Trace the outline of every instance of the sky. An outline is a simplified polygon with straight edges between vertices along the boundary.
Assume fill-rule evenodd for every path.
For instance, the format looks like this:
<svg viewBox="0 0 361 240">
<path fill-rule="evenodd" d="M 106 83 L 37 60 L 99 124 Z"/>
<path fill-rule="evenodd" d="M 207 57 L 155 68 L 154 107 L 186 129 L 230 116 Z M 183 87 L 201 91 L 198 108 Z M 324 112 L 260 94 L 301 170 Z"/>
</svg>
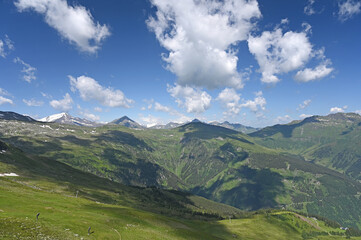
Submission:
<svg viewBox="0 0 361 240">
<path fill-rule="evenodd" d="M 76 0 L 0 0 L 0 110 L 17 112 L 38 119 L 61 112 L 67 112 L 74 116 L 105 123 L 125 115 L 144 125 L 149 126 L 171 122 L 184 122 L 197 118 L 203 121 L 226 121 L 257 127 L 286 123 L 313 115 L 325 115 L 338 112 L 361 112 L 361 0 L 192 0 Z"/>
</svg>

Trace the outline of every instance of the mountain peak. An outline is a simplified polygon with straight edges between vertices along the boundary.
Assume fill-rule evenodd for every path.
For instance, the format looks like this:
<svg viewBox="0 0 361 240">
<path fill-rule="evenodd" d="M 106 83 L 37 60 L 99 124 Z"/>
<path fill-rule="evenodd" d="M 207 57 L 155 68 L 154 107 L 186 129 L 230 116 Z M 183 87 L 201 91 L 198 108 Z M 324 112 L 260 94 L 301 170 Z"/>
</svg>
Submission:
<svg viewBox="0 0 361 240">
<path fill-rule="evenodd" d="M 123 117 L 116 119 L 111 122 L 110 123 L 110 124 L 114 124 L 124 126 L 131 128 L 135 128 L 140 129 L 138 128 L 143 128 L 142 126 L 133 120 L 131 119 L 127 116 L 123 116 Z"/>
<path fill-rule="evenodd" d="M 48 116 L 41 119 L 39 119 L 39 121 L 44 122 L 53 122 L 57 123 L 75 125 L 82 126 L 95 127 L 100 125 L 96 123 L 88 120 L 87 119 L 83 119 L 76 117 L 74 117 L 69 114 L 65 112 L 61 112 L 63 113 L 60 113 Z"/>
<path fill-rule="evenodd" d="M 127 116 L 126 115 L 120 118 L 119 119 L 119 120 L 124 121 L 128 121 L 135 122 L 135 121 L 131 119 Z"/>
<path fill-rule="evenodd" d="M 190 122 L 195 123 L 199 122 L 198 123 L 202 122 L 198 119 L 196 118 L 194 119 Z"/>
</svg>

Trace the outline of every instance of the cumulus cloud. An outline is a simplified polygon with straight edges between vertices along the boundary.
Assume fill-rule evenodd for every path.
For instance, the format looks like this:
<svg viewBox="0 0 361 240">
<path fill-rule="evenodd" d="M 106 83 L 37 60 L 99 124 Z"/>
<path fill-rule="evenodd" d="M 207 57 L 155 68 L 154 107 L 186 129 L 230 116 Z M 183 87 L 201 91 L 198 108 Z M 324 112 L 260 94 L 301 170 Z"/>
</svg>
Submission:
<svg viewBox="0 0 361 240">
<path fill-rule="evenodd" d="M 254 100 L 248 100 L 241 104 L 240 105 L 241 108 L 249 108 L 252 112 L 257 113 L 261 111 L 265 111 L 266 107 L 265 109 L 266 103 L 267 103 L 265 97 L 264 99 L 262 91 L 260 91 L 255 93 L 256 97 L 255 96 Z"/>
<path fill-rule="evenodd" d="M 339 13 L 338 11 L 339 18 L 341 21 L 345 21 L 351 18 L 355 15 L 359 14 L 361 11 L 361 3 L 360 1 L 350 0 L 345 0 L 347 1 L 339 2 L 338 8 L 339 6 Z"/>
<path fill-rule="evenodd" d="M 275 75 L 289 72 L 297 69 L 305 65 L 311 57 L 312 53 L 312 46 L 307 36 L 306 32 L 297 32 L 289 31 L 283 34 L 282 29 L 278 28 L 272 32 L 268 31 L 263 32 L 260 36 L 251 36 L 248 40 L 249 51 L 254 55 L 260 67 L 260 71 L 262 72 L 262 76 L 261 81 L 267 83 L 276 83 L 281 80 Z"/>
<path fill-rule="evenodd" d="M 307 34 L 311 32 L 311 28 L 309 24 L 303 24 L 304 30 L 300 32 L 289 31 L 284 34 L 281 28 L 277 28 L 273 31 L 265 31 L 259 36 L 251 36 L 248 40 L 249 51 L 254 55 L 260 67 L 260 71 L 262 75 L 261 81 L 265 83 L 276 83 L 280 81 L 278 75 L 296 70 L 302 68 L 313 58 L 321 59 L 321 64 L 314 69 L 307 68 L 298 72 L 295 77 L 299 81 L 305 82 L 322 78 L 331 73 L 333 69 L 328 67 L 331 63 L 331 61 L 325 58 L 323 49 L 315 51 L 308 38 Z"/>
<path fill-rule="evenodd" d="M 307 108 L 311 103 L 313 101 L 310 99 L 308 99 L 304 101 L 300 104 L 299 103 L 299 107 L 298 110 Z"/>
<path fill-rule="evenodd" d="M 23 70 L 22 68 L 21 72 L 24 73 L 23 78 L 26 82 L 31 83 L 31 81 L 36 80 L 36 78 L 35 73 L 37 69 L 33 67 L 29 64 L 25 62 L 21 59 L 18 57 L 14 59 L 14 63 L 18 63 L 22 65 L 23 65 Z"/>
<path fill-rule="evenodd" d="M 228 0 L 222 1 L 208 0 L 151 0 L 152 5 L 157 8 L 156 16 L 149 18 L 147 22 L 148 26 L 155 34 L 159 42 L 169 52 L 163 55 L 163 59 L 167 65 L 167 69 L 177 75 L 178 79 L 178 84 L 184 87 L 188 86 L 205 87 L 211 89 L 219 87 L 228 86 L 240 89 L 243 85 L 242 80 L 242 74 L 237 71 L 237 65 L 238 59 L 236 52 L 233 48 L 239 41 L 243 41 L 247 39 L 249 33 L 254 26 L 253 19 L 262 17 L 256 0 Z"/>
<path fill-rule="evenodd" d="M 15 49 L 13 41 L 7 36 L 9 35 L 5 35 L 5 36 L 4 40 L 0 39 L 0 56 L 4 58 L 6 58 L 6 57 L 9 53 L 10 52 Z"/>
<path fill-rule="evenodd" d="M 188 113 L 202 113 L 210 107 L 212 98 L 207 92 L 187 86 L 180 86 L 182 85 L 175 84 L 175 86 L 171 86 L 169 84 L 167 90 L 176 100 L 176 101 L 180 107 L 184 107 Z"/>
<path fill-rule="evenodd" d="M 329 61 L 323 61 L 317 66 L 314 69 L 310 68 L 306 68 L 297 72 L 294 78 L 295 78 L 296 81 L 303 82 L 308 82 L 318 80 L 323 78 L 329 75 L 334 69 L 330 67 L 327 67 L 332 63 Z"/>
<path fill-rule="evenodd" d="M 241 108 L 239 104 L 240 98 L 240 94 L 237 93 L 234 89 L 230 88 L 226 88 L 220 92 L 217 98 L 224 106 L 227 110 L 227 113 L 225 114 L 238 114 Z"/>
<path fill-rule="evenodd" d="M 71 97 L 67 92 L 63 99 L 59 100 L 54 100 L 50 101 L 50 105 L 55 109 L 63 112 L 67 112 L 72 109 L 73 101 Z"/>
<path fill-rule="evenodd" d="M 62 37 L 66 39 L 71 43 L 79 47 L 80 50 L 85 52 L 94 53 L 100 48 L 102 41 L 110 35 L 109 29 L 106 25 L 102 25 L 98 22 L 95 21 L 89 10 L 80 5 L 74 6 L 69 6 L 66 0 L 18 0 L 14 3 L 20 13 L 27 10 L 32 10 L 44 16 L 46 23 L 51 27 L 57 30 Z"/>
<path fill-rule="evenodd" d="M 28 106 L 35 107 L 39 107 L 43 105 L 44 103 L 45 102 L 34 100 L 36 99 L 31 99 L 29 100 L 23 99 L 23 102 Z"/>
<path fill-rule="evenodd" d="M 347 106 L 343 106 L 342 108 L 340 107 L 333 107 L 330 109 L 330 113 L 337 113 L 341 112 L 341 113 L 345 112 L 345 110 L 349 107 Z"/>
<path fill-rule="evenodd" d="M 234 89 L 226 88 L 222 91 L 221 91 L 217 98 L 227 110 L 227 111 L 222 114 L 229 115 L 236 115 L 239 113 L 242 108 L 247 108 L 258 116 L 262 116 L 262 111 L 265 111 L 266 101 L 266 100 L 263 96 L 263 95 L 262 91 L 256 92 L 255 95 L 256 95 L 254 99 L 252 100 L 248 100 L 242 99 L 242 101 L 240 104 L 240 98 L 241 100 L 240 94 L 237 93 Z"/>
<path fill-rule="evenodd" d="M 89 101 L 93 100 L 97 101 L 104 106 L 113 107 L 123 107 L 128 108 L 135 102 L 132 100 L 127 98 L 122 91 L 113 89 L 109 87 L 107 88 L 100 85 L 97 81 L 92 78 L 84 76 L 79 76 L 81 77 L 76 78 L 69 76 L 71 88 L 73 92 L 79 91 L 81 98 L 85 101 Z"/>
</svg>

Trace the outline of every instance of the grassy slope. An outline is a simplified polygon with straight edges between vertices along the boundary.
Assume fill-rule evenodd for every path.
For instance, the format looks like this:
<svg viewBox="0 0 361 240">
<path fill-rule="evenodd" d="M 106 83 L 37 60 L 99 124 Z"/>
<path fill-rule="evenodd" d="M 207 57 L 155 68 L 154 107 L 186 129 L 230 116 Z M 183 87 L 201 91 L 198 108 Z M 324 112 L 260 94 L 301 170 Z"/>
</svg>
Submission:
<svg viewBox="0 0 361 240">
<path fill-rule="evenodd" d="M 306 236 L 318 236 L 318 239 L 339 239 L 337 235 L 330 236 L 329 232 L 345 233 L 341 230 L 328 227 L 321 221 L 317 221 L 313 224 L 300 219 L 298 215 L 291 212 L 275 212 L 254 214 L 245 214 L 231 207 L 209 201 L 195 196 L 191 198 L 194 202 L 178 206 L 184 199 L 180 193 L 160 191 L 170 198 L 165 200 L 165 205 L 155 197 L 160 192 L 147 189 L 127 187 L 77 170 L 49 159 L 26 155 L 17 149 L 1 144 L 2 149 L 6 149 L 6 153 L 0 154 L 0 166 L 1 172 L 16 172 L 20 177 L 0 177 L 0 239 L 7 239 L 176 239 L 301 239 Z M 231 212 L 236 215 L 242 215 L 243 219 L 218 220 L 201 215 L 188 215 L 186 210 L 190 208 L 196 211 L 215 211 L 222 215 Z M 94 233 L 87 235 L 89 225 Z M 75 190 L 79 190 L 79 197 L 75 197 Z M 36 213 L 40 213 L 38 222 L 35 217 Z M 313 227 L 316 223 L 319 227 Z"/>
<path fill-rule="evenodd" d="M 25 151 L 59 160 L 77 168 L 94 173 L 100 176 L 128 184 L 144 186 L 159 186 L 169 188 L 187 190 L 208 198 L 247 210 L 271 207 L 279 208 L 284 207 L 326 216 L 341 223 L 345 226 L 359 226 L 361 213 L 361 204 L 359 200 L 360 185 L 338 173 L 291 156 L 282 156 L 279 151 L 265 148 L 252 142 L 250 137 L 228 129 L 196 123 L 170 130 L 133 130 L 128 128 L 115 126 L 106 126 L 98 128 L 90 128 L 53 124 L 32 124 L 9 122 L 2 122 L 2 133 L 4 141 L 11 142 Z"/>
<path fill-rule="evenodd" d="M 346 114 L 340 113 L 328 115 L 324 117 L 320 116 L 311 117 L 301 121 L 296 121 L 289 124 L 281 125 L 277 125 L 263 129 L 250 135 L 254 137 L 256 142 L 267 147 L 299 154 L 309 160 L 346 174 L 358 180 L 361 180 L 361 149 L 360 145 L 361 139 L 361 116 L 357 114 L 351 113 Z"/>
</svg>

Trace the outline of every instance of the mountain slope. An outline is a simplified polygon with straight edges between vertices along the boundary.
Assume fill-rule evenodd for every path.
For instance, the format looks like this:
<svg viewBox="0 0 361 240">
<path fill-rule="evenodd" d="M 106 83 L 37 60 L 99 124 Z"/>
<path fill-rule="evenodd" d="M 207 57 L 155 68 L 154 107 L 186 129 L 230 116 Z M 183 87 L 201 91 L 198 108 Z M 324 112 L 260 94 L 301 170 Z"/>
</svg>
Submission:
<svg viewBox="0 0 361 240">
<path fill-rule="evenodd" d="M 117 125 L 107 125 L 93 129 L 76 126 L 65 126 L 59 125 L 55 128 L 47 127 L 42 124 L 19 124 L 15 126 L 0 122 L 3 126 L 0 130 L 3 141 L 13 144 L 28 153 L 39 155 L 60 161 L 79 169 L 116 181 L 131 185 L 148 186 L 184 190 L 246 210 L 255 210 L 261 208 L 287 208 L 322 215 L 339 222 L 346 226 L 358 226 L 361 214 L 361 204 L 359 200 L 360 184 L 339 173 L 324 167 L 308 162 L 297 156 L 283 154 L 275 150 L 271 150 L 254 143 L 250 137 L 233 130 L 201 123 L 192 123 L 170 130 L 152 130 L 148 129 L 140 131 Z"/>
<path fill-rule="evenodd" d="M 284 151 L 290 151 L 296 154 L 300 154 L 306 159 L 344 173 L 358 180 L 361 180 L 361 116 L 353 113 L 339 113 L 326 116 L 315 116 L 307 118 L 302 121 L 297 121 L 283 125 L 277 125 L 265 128 L 257 132 L 249 134 L 254 137 L 256 142 L 264 146 L 271 148 L 280 149 Z"/>
<path fill-rule="evenodd" d="M 0 170 L 19 173 L 19 177 L 0 177 L 0 239 L 7 239 L 181 239 L 263 239 L 267 238 L 288 239 L 333 239 L 338 236 L 344 236 L 349 233 L 339 229 L 337 224 L 333 224 L 329 221 L 309 219 L 301 215 L 292 212 L 278 211 L 272 211 L 253 213 L 243 213 L 231 207 L 179 192 L 162 190 L 153 188 L 139 188 L 129 187 L 79 171 L 61 163 L 49 159 L 26 155 L 18 149 L 0 142 L 3 149 L 7 149 L 5 155 L 0 155 Z M 223 220 L 219 222 L 211 212 L 219 214 L 242 216 L 242 219 Z M 35 219 L 38 212 L 38 220 Z"/>
<path fill-rule="evenodd" d="M 12 120 L 28 122 L 35 122 L 37 121 L 28 116 L 26 116 L 13 112 L 8 112 L 0 111 L 0 119 L 3 120 Z"/>
</svg>

